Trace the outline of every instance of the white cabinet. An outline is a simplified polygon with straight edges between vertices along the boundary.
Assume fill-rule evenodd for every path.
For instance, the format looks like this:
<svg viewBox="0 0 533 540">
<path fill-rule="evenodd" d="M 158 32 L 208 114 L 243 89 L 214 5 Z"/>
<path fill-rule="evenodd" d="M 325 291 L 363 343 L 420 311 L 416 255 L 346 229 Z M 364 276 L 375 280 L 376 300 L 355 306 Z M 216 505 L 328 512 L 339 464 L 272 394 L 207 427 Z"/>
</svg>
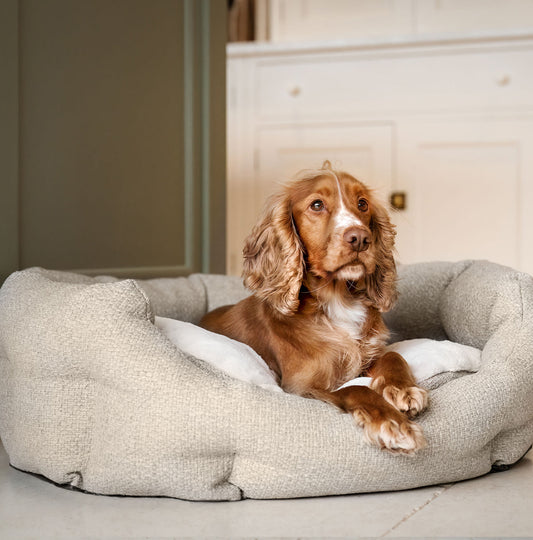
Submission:
<svg viewBox="0 0 533 540">
<path fill-rule="evenodd" d="M 436 40 L 397 40 L 393 43 L 326 43 L 321 45 L 235 44 L 228 48 L 228 271 L 240 274 L 243 241 L 257 218 L 262 204 L 277 182 L 286 180 L 303 168 L 315 168 L 327 159 L 374 187 L 386 198 L 393 190 L 407 193 L 407 209 L 393 213 L 398 229 L 398 257 L 401 262 L 485 258 L 533 273 L 533 132 L 533 34 L 516 34 L 503 38 L 463 36 Z M 445 5 L 458 9 L 453 2 Z"/>
</svg>

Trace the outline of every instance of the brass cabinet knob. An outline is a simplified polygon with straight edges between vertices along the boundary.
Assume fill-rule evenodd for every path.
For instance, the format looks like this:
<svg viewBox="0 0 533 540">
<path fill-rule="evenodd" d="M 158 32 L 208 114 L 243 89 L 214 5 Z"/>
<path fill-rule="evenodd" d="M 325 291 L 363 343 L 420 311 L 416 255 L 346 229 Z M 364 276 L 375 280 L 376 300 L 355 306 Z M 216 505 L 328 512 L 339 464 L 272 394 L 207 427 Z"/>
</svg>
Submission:
<svg viewBox="0 0 533 540">
<path fill-rule="evenodd" d="M 406 192 L 402 191 L 395 191 L 390 194 L 390 203 L 391 207 L 397 210 L 406 210 L 406 204 L 407 196 Z"/>
<path fill-rule="evenodd" d="M 302 90 L 300 86 L 298 85 L 292 85 L 288 90 L 289 95 L 295 98 L 299 96 L 300 95 Z"/>
<path fill-rule="evenodd" d="M 506 86 L 510 84 L 511 80 L 511 76 L 508 74 L 502 74 L 496 78 L 496 83 L 500 86 Z"/>
</svg>

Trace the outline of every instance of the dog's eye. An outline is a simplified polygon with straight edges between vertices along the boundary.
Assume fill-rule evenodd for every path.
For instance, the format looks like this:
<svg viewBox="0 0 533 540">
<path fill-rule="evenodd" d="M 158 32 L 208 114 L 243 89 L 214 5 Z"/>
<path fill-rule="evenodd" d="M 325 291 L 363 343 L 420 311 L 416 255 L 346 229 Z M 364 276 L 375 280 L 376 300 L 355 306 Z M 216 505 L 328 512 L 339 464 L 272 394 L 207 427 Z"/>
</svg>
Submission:
<svg viewBox="0 0 533 540">
<path fill-rule="evenodd" d="M 314 211 L 318 212 L 324 209 L 324 204 L 322 200 L 316 200 L 311 203 L 310 208 Z"/>
<path fill-rule="evenodd" d="M 368 202 L 366 199 L 362 198 L 358 200 L 358 209 L 363 212 L 366 212 L 368 209 Z"/>
</svg>

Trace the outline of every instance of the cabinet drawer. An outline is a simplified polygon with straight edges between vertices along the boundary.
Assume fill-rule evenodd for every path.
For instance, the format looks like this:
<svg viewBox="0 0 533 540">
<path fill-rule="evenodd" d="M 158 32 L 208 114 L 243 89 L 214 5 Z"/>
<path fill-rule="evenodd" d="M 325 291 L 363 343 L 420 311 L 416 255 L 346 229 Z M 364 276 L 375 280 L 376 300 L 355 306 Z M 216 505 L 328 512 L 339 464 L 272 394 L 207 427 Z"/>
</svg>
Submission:
<svg viewBox="0 0 533 540">
<path fill-rule="evenodd" d="M 258 60 L 255 85 L 256 109 L 260 120 L 305 119 L 327 117 L 333 114 L 347 116 L 379 111 L 435 111 L 445 109 L 485 110 L 489 108 L 533 105 L 533 44 L 531 49 L 514 50 L 454 49 L 451 53 L 442 49 L 438 52 L 426 49 L 392 54 L 377 51 L 371 54 L 304 54 Z"/>
</svg>

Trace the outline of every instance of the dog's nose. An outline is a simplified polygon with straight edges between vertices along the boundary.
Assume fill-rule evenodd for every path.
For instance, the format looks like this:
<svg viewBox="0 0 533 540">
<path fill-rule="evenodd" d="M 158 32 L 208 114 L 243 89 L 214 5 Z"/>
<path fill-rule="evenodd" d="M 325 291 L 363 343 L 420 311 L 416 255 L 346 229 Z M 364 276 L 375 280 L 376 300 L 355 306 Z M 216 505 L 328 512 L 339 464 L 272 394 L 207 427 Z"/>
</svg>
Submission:
<svg viewBox="0 0 533 540">
<path fill-rule="evenodd" d="M 365 251 L 369 248 L 371 241 L 369 232 L 357 227 L 351 227 L 345 231 L 343 237 L 345 242 L 349 244 L 354 251 L 360 252 Z"/>
</svg>

